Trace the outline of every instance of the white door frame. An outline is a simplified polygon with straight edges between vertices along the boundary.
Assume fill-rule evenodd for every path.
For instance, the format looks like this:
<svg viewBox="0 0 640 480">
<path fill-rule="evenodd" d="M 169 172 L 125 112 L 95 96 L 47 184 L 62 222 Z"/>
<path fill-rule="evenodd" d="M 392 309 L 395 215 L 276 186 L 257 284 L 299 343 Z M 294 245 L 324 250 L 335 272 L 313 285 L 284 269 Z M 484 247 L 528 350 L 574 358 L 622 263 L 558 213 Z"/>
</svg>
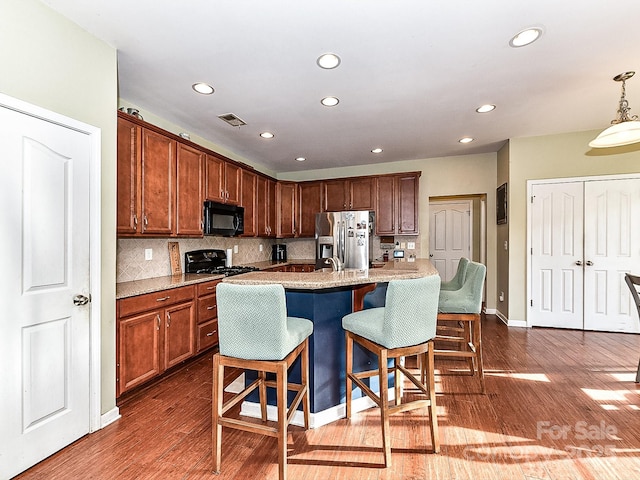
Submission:
<svg viewBox="0 0 640 480">
<path fill-rule="evenodd" d="M 603 175 L 595 176 L 573 177 L 531 180 L 527 181 L 527 216 L 526 223 L 527 227 L 526 242 L 526 316 L 526 327 L 532 327 L 531 320 L 532 284 L 532 265 L 531 267 L 532 257 L 531 253 L 532 245 L 532 220 L 533 210 L 531 200 L 534 185 L 570 182 L 611 180 L 628 179 L 636 179 L 640 178 L 640 173 L 631 173 L 627 174 Z"/>
<path fill-rule="evenodd" d="M 90 247 L 90 289 L 91 299 L 89 311 L 90 315 L 90 377 L 89 381 L 90 401 L 90 433 L 102 428 L 101 415 L 101 283 L 101 190 L 100 186 L 101 178 L 101 129 L 23 101 L 0 93 L 0 106 L 37 118 L 69 128 L 85 134 L 90 138 L 91 148 L 89 171 L 90 193 L 90 231 L 89 235 Z"/>
</svg>

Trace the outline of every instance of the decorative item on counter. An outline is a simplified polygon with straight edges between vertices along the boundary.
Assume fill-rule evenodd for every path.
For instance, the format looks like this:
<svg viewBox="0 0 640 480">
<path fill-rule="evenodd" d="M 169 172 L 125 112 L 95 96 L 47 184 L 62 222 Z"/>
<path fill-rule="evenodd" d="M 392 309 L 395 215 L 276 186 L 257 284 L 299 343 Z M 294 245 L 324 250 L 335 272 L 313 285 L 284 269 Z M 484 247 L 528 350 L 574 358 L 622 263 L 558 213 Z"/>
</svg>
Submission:
<svg viewBox="0 0 640 480">
<path fill-rule="evenodd" d="M 190 140 L 190 134 L 185 132 L 182 132 L 178 134 L 181 138 L 188 140 Z"/>
<path fill-rule="evenodd" d="M 168 246 L 170 261 L 171 271 L 171 275 L 181 275 L 182 273 L 180 259 L 179 242 L 168 242 Z"/>
<path fill-rule="evenodd" d="M 225 266 L 228 267 L 229 267 L 233 266 L 232 258 L 233 250 L 232 248 L 228 248 L 227 250 L 226 248 L 226 262 Z"/>
<path fill-rule="evenodd" d="M 385 251 L 383 255 L 383 260 L 384 262 L 388 262 L 389 260 L 389 256 L 388 251 Z"/>
</svg>

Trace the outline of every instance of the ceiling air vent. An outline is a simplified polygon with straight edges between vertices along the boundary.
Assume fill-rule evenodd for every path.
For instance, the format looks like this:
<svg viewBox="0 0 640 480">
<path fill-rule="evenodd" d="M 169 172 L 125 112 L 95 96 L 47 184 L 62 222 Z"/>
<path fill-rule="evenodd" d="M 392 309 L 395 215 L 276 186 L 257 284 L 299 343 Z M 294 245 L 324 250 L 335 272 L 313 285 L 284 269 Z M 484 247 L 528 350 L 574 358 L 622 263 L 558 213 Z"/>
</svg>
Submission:
<svg viewBox="0 0 640 480">
<path fill-rule="evenodd" d="M 219 118 L 227 123 L 232 126 L 237 127 L 244 125 L 246 125 L 246 122 L 245 122 L 234 114 L 232 113 L 226 113 L 228 114 L 219 115 L 218 118 Z"/>
</svg>

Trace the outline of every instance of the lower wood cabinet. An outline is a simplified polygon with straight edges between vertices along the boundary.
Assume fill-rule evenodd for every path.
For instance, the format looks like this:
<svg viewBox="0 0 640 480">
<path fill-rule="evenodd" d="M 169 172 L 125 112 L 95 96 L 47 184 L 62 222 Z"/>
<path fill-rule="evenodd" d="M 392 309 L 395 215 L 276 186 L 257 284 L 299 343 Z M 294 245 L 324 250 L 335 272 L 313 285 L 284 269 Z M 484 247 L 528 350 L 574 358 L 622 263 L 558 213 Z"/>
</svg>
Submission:
<svg viewBox="0 0 640 480">
<path fill-rule="evenodd" d="M 116 351 L 117 364 L 116 393 L 118 397 L 123 393 L 146 382 L 163 373 L 167 369 L 180 363 L 194 355 L 196 346 L 196 313 L 194 304 L 195 286 L 186 286 L 173 289 L 121 299 L 117 303 L 118 318 L 116 330 Z"/>
<path fill-rule="evenodd" d="M 199 353 L 218 344 L 218 325 L 217 316 L 216 287 L 220 280 L 213 280 L 215 281 L 204 282 L 197 285 L 198 304 L 197 321 L 197 342 L 196 353 Z"/>
</svg>

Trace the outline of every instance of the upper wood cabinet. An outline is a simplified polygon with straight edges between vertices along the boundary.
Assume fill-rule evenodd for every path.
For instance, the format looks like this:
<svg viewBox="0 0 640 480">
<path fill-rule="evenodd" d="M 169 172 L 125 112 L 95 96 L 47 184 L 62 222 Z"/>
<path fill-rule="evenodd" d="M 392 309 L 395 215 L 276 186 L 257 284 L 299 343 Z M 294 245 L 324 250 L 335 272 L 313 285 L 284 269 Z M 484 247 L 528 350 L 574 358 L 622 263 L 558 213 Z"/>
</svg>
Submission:
<svg viewBox="0 0 640 480">
<path fill-rule="evenodd" d="M 257 235 L 260 237 L 275 237 L 277 232 L 276 223 L 276 182 L 267 178 L 262 176 L 258 176 L 257 181 L 257 205 L 256 209 Z"/>
<path fill-rule="evenodd" d="M 276 200 L 278 206 L 277 213 L 277 237 L 280 238 L 294 237 L 296 234 L 296 198 L 297 186 L 295 182 L 277 182 L 276 193 L 277 191 Z"/>
<path fill-rule="evenodd" d="M 378 176 L 376 182 L 376 210 L 375 227 L 377 235 L 417 235 L 419 231 L 418 217 L 419 183 L 420 172 L 414 172 L 406 174 Z"/>
<path fill-rule="evenodd" d="M 316 214 L 322 212 L 322 181 L 315 181 L 313 182 L 304 182 L 298 183 L 298 198 L 297 205 L 298 227 L 298 237 L 315 237 L 315 224 Z"/>
<path fill-rule="evenodd" d="M 176 142 L 156 132 L 142 128 L 141 191 L 142 189 L 141 200 L 142 206 L 141 210 L 142 234 L 163 235 L 169 236 L 173 233 L 175 204 L 175 178 Z"/>
<path fill-rule="evenodd" d="M 232 163 L 226 161 L 213 155 L 206 155 L 206 199 L 223 203 L 228 203 L 237 205 L 240 203 L 241 187 L 241 167 Z"/>
<path fill-rule="evenodd" d="M 257 176 L 255 173 L 242 169 L 241 176 L 241 197 L 240 204 L 244 209 L 244 232 L 242 236 L 247 237 L 254 237 L 257 233 L 257 213 L 256 204 Z"/>
<path fill-rule="evenodd" d="M 373 210 L 375 207 L 375 177 L 354 177 L 356 178 L 344 179 L 326 180 L 323 182 L 324 186 L 324 198 L 325 200 L 324 211 L 363 210 Z"/>
<path fill-rule="evenodd" d="M 187 145 L 177 143 L 176 172 L 176 226 L 175 233 L 179 236 L 203 236 L 203 224 L 202 220 L 204 175 L 203 175 L 205 156 L 203 152 Z"/>
<path fill-rule="evenodd" d="M 117 129 L 117 235 L 132 235 L 137 233 L 140 213 L 140 194 L 138 178 L 140 169 L 141 139 L 141 127 L 126 119 L 118 118 Z"/>
</svg>

